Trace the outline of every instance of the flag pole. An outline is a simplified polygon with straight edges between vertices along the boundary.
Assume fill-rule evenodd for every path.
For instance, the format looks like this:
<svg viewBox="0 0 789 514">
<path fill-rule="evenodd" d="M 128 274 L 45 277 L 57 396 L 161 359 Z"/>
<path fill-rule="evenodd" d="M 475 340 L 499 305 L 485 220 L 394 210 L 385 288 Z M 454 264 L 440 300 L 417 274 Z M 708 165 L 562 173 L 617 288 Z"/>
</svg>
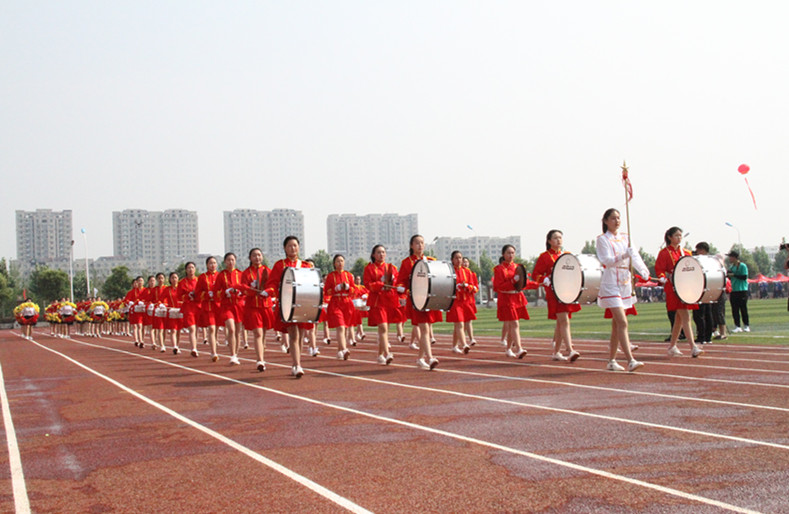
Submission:
<svg viewBox="0 0 789 514">
<path fill-rule="evenodd" d="M 624 159 L 621 167 L 622 171 L 622 180 L 624 189 L 626 210 L 626 219 L 628 239 L 628 248 L 632 248 L 631 228 L 630 221 L 629 202 L 632 197 L 632 186 L 629 179 L 629 170 Z M 633 289 L 634 291 L 635 281 L 634 267 L 631 258 L 630 260 L 630 272 Z"/>
</svg>

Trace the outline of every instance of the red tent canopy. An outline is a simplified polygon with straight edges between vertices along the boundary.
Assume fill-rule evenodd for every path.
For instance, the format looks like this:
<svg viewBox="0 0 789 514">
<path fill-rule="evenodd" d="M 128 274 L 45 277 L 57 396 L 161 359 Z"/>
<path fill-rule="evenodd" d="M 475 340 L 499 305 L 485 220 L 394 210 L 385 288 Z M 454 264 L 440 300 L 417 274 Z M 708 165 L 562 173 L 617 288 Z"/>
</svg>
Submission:
<svg viewBox="0 0 789 514">
<path fill-rule="evenodd" d="M 784 283 L 789 282 L 789 276 L 778 273 L 777 275 L 770 280 L 773 282 L 779 282 Z"/>
<path fill-rule="evenodd" d="M 651 281 L 644 281 L 640 280 L 636 282 L 635 287 L 655 287 L 659 285 L 658 283 Z"/>
<path fill-rule="evenodd" d="M 760 273 L 756 277 L 752 279 L 748 279 L 748 283 L 749 283 L 769 282 L 773 280 L 769 278 Z"/>
</svg>

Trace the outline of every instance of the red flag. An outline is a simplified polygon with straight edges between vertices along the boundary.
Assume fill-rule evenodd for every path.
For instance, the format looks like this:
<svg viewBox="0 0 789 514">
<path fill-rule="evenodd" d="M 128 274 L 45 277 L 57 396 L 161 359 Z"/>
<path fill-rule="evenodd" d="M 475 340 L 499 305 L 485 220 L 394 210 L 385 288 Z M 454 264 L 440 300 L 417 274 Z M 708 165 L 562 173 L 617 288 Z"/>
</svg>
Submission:
<svg viewBox="0 0 789 514">
<path fill-rule="evenodd" d="M 23 299 L 25 300 L 27 299 L 26 294 L 26 289 L 23 289 Z"/>
<path fill-rule="evenodd" d="M 632 185 L 629 179 L 627 167 L 623 165 L 622 170 L 622 180 L 628 197 L 628 201 L 631 201 L 633 198 L 633 190 Z"/>
</svg>

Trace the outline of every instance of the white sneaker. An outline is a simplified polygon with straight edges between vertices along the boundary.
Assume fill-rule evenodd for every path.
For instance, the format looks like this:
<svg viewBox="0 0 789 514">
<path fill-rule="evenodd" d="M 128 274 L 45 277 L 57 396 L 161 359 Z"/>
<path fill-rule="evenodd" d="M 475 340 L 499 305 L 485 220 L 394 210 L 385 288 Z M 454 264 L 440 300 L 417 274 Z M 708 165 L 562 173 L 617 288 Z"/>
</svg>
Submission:
<svg viewBox="0 0 789 514">
<path fill-rule="evenodd" d="M 409 346 L 412 350 L 419 350 L 419 346 L 416 342 L 412 342 Z"/>
<path fill-rule="evenodd" d="M 291 372 L 293 376 L 297 378 L 301 378 L 304 374 L 304 372 L 301 366 L 292 366 L 292 368 Z"/>
<path fill-rule="evenodd" d="M 508 347 L 508 342 L 505 340 L 501 340 L 501 345 L 506 347 L 507 345 Z"/>
<path fill-rule="evenodd" d="M 212 362 L 217 362 L 219 360 L 219 356 L 216 354 L 212 354 L 211 358 Z"/>
<path fill-rule="evenodd" d="M 455 346 L 452 350 L 454 354 L 455 353 L 460 354 L 464 354 L 464 350 L 459 347 Z"/>
<path fill-rule="evenodd" d="M 378 355 L 377 359 L 377 363 L 382 365 L 386 365 L 387 364 L 387 360 L 385 356 L 381 355 Z"/>
<path fill-rule="evenodd" d="M 431 368 L 429 364 L 422 359 L 418 359 L 417 362 L 417 366 L 419 369 L 430 370 Z"/>
<path fill-rule="evenodd" d="M 505 355 L 509 357 L 516 358 L 517 358 L 517 355 L 512 351 L 513 350 L 509 348 L 505 351 Z"/>
<path fill-rule="evenodd" d="M 667 352 L 670 357 L 678 357 L 683 355 L 681 351 L 675 346 L 673 346 L 669 348 Z"/>
<path fill-rule="evenodd" d="M 469 353 L 471 348 L 470 347 L 467 343 L 463 348 L 463 352 L 464 354 L 468 354 Z"/>
<path fill-rule="evenodd" d="M 173 353 L 174 355 L 178 355 L 180 352 L 180 348 L 178 347 L 174 347 L 173 349 Z"/>
<path fill-rule="evenodd" d="M 196 350 L 192 350 L 191 352 L 191 356 L 197 358 L 195 357 L 199 357 L 199 352 Z"/>
<path fill-rule="evenodd" d="M 391 353 L 387 354 L 385 361 L 386 360 L 385 364 L 388 365 L 392 363 L 394 358 L 392 354 Z"/>
<path fill-rule="evenodd" d="M 692 351 L 692 357 L 694 358 L 698 357 L 704 353 L 704 350 L 700 347 L 699 346 L 695 346 Z"/>
<path fill-rule="evenodd" d="M 249 344 L 247 343 L 245 343 L 243 347 L 244 350 L 249 349 Z"/>
<path fill-rule="evenodd" d="M 740 327 L 735 327 L 732 331 L 731 329 L 731 333 L 738 333 L 743 332 L 743 329 Z"/>
<path fill-rule="evenodd" d="M 715 330 L 712 335 L 713 338 L 716 338 L 720 337 L 720 332 L 717 330 Z"/>
<path fill-rule="evenodd" d="M 606 369 L 610 371 L 624 371 L 625 368 L 618 364 L 615 360 L 612 360 L 608 362 L 607 367 Z"/>
<path fill-rule="evenodd" d="M 237 356 L 235 355 L 233 355 L 230 359 L 229 364 L 232 365 L 240 365 L 240 362 Z"/>
<path fill-rule="evenodd" d="M 330 338 L 324 338 L 323 340 L 324 344 L 329 345 L 331 342 Z"/>
<path fill-rule="evenodd" d="M 554 361 L 567 361 L 568 359 L 569 358 L 562 355 L 563 354 L 556 352 L 558 353 L 553 354 L 552 359 Z"/>
<path fill-rule="evenodd" d="M 518 359 L 522 359 L 526 354 L 527 356 L 527 350 L 523 349 L 522 349 L 518 351 L 516 356 Z"/>
<path fill-rule="evenodd" d="M 281 347 L 282 352 L 284 353 L 288 353 L 288 345 L 282 344 Z"/>
<path fill-rule="evenodd" d="M 347 350 L 340 350 L 337 354 L 337 358 L 340 360 L 347 360 L 350 354 L 350 351 L 346 349 Z"/>
<path fill-rule="evenodd" d="M 310 356 L 314 356 L 314 351 L 312 347 L 309 347 L 308 350 L 308 352 Z"/>
<path fill-rule="evenodd" d="M 257 361 L 256 366 L 258 371 L 260 372 L 264 372 L 266 369 L 265 362 L 261 361 Z"/>
<path fill-rule="evenodd" d="M 634 359 L 629 362 L 628 367 L 628 372 L 632 372 L 644 366 L 644 363 L 641 362 Z"/>
<path fill-rule="evenodd" d="M 438 366 L 439 362 L 437 358 L 431 358 L 429 362 L 429 369 L 432 370 Z"/>
<path fill-rule="evenodd" d="M 316 357 L 321 354 L 318 347 L 314 347 L 316 348 L 313 348 L 313 356 Z"/>
<path fill-rule="evenodd" d="M 574 362 L 579 358 L 581 354 L 577 351 L 573 350 L 569 355 L 568 358 L 570 362 Z"/>
<path fill-rule="evenodd" d="M 167 347 L 163 346 L 160 348 L 160 352 L 162 353 L 166 352 L 166 348 Z"/>
<path fill-rule="evenodd" d="M 745 327 L 744 325 L 743 331 L 745 332 L 749 332 L 751 331 L 749 326 L 747 324 Z"/>
<path fill-rule="evenodd" d="M 470 342 L 470 346 L 475 346 L 477 342 L 476 341 L 475 339 L 471 339 Z"/>
</svg>

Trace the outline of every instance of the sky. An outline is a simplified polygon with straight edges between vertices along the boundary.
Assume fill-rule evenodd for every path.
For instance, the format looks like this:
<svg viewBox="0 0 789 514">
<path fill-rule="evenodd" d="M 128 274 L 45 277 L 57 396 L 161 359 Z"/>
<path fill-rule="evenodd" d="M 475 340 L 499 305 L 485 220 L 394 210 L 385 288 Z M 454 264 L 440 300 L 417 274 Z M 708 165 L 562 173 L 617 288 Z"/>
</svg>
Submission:
<svg viewBox="0 0 789 514">
<path fill-rule="evenodd" d="M 566 249 L 576 252 L 600 233 L 602 212 L 612 206 L 626 213 L 620 166 L 626 159 L 634 189 L 630 210 L 632 243 L 655 255 L 669 226 L 682 226 L 691 244 L 704 239 L 725 250 L 740 239 L 745 247 L 777 245 L 789 230 L 784 222 L 789 165 L 789 32 L 785 28 L 789 5 L 780 2 L 686 1 L 640 2 L 590 1 L 234 1 L 0 1 L 0 220 L 0 257 L 16 257 L 14 210 L 72 209 L 75 237 L 85 227 L 92 258 L 112 254 L 112 212 L 130 208 L 157 210 L 180 207 L 198 212 L 201 253 L 223 253 L 223 211 L 237 208 L 302 210 L 305 218 L 305 249 L 308 254 L 326 246 L 326 216 L 339 213 L 418 213 L 420 233 L 429 241 L 438 236 L 521 236 L 524 258 L 542 252 L 548 229 L 562 229 Z M 737 167 L 745 163 L 757 208 Z"/>
</svg>

